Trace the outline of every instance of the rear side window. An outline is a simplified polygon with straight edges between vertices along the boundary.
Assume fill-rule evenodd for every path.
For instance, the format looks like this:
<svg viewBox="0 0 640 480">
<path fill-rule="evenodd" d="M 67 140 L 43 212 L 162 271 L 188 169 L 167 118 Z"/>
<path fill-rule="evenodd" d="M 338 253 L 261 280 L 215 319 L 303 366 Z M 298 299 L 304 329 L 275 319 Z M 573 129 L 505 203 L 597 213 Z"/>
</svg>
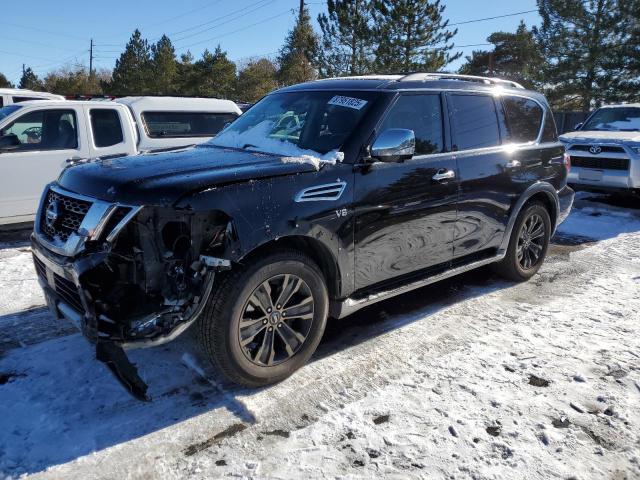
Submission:
<svg viewBox="0 0 640 480">
<path fill-rule="evenodd" d="M 120 118 L 118 112 L 112 109 L 91 109 L 90 114 L 94 143 L 97 148 L 113 146 L 124 141 L 123 134 Z"/>
<path fill-rule="evenodd" d="M 497 114 L 493 97 L 486 95 L 450 94 L 448 99 L 453 137 L 453 150 L 464 150 L 490 147 L 500 145 L 500 134 Z"/>
<path fill-rule="evenodd" d="M 541 126 L 543 113 L 542 109 L 537 102 L 527 98 L 511 96 L 503 96 L 503 102 L 506 114 L 507 134 L 507 141 L 514 143 L 522 143 L 531 142 L 536 140 Z"/>
<path fill-rule="evenodd" d="M 387 115 L 381 127 L 380 132 L 389 129 L 408 129 L 414 131 L 416 139 L 416 155 L 439 153 L 443 151 L 442 109 L 439 95 L 435 94 L 426 95 L 404 95 L 399 98 Z"/>
<path fill-rule="evenodd" d="M 231 113 L 189 112 L 143 112 L 142 117 L 148 136 L 152 138 L 204 137 L 213 137 L 223 129 L 227 123 L 231 122 L 237 118 L 237 114 Z"/>
<path fill-rule="evenodd" d="M 17 96 L 13 96 L 12 99 L 13 103 L 18 103 L 35 100 L 44 100 L 44 98 L 40 97 L 31 97 Z"/>
<path fill-rule="evenodd" d="M 78 145 L 78 139 L 76 118 L 74 110 L 41 110 L 24 114 L 9 125 L 0 131 L 0 136 L 11 136 L 16 151 L 30 151 L 77 149 Z"/>
</svg>

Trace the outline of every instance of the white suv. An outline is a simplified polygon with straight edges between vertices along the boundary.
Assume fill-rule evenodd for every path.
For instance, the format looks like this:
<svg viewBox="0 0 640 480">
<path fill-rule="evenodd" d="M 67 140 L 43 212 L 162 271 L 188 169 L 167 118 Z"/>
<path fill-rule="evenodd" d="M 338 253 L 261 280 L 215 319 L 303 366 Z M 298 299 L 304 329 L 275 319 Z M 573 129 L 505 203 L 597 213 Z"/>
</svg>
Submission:
<svg viewBox="0 0 640 480">
<path fill-rule="evenodd" d="M 595 189 L 634 190 L 640 193 L 640 104 L 608 105 L 598 109 L 587 118 L 584 123 L 577 125 L 577 131 L 564 134 L 560 137 L 571 160 L 571 168 L 568 179 L 569 183 L 587 189 Z"/>
</svg>

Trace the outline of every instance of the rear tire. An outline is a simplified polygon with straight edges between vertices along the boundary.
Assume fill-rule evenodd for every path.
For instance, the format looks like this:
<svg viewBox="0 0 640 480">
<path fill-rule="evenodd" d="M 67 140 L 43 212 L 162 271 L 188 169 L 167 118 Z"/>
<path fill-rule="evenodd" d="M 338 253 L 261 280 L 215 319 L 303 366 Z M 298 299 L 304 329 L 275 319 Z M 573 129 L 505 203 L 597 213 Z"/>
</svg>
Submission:
<svg viewBox="0 0 640 480">
<path fill-rule="evenodd" d="M 546 256 L 550 239 L 551 229 L 551 222 L 549 213 L 543 204 L 536 202 L 524 207 L 518 216 L 514 225 L 506 255 L 503 260 L 493 266 L 496 272 L 507 279 L 519 282 L 526 281 L 536 274 L 542 265 Z"/>
<path fill-rule="evenodd" d="M 216 368 L 231 381 L 248 387 L 258 387 L 281 381 L 305 364 L 315 351 L 322 337 L 326 324 L 328 312 L 328 293 L 322 273 L 315 263 L 304 254 L 294 251 L 288 251 L 267 256 L 246 267 L 240 267 L 227 274 L 215 288 L 199 321 L 199 339 L 204 350 Z"/>
</svg>

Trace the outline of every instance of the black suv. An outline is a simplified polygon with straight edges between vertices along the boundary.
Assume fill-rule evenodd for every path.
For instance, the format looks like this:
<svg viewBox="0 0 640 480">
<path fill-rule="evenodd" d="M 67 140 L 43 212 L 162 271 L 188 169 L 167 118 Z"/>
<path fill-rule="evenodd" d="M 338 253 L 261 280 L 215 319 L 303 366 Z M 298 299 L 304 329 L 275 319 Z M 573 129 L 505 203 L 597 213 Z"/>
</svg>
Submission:
<svg viewBox="0 0 640 480">
<path fill-rule="evenodd" d="M 235 382 L 254 387 L 282 380 L 309 360 L 321 339 L 328 315 L 339 319 L 365 306 L 489 263 L 511 280 L 525 281 L 539 270 L 555 227 L 569 215 L 574 193 L 566 184 L 568 166 L 548 104 L 543 96 L 505 80 L 442 74 L 415 74 L 321 80 L 281 89 L 265 97 L 212 140 L 187 151 L 95 160 L 67 168 L 44 192 L 32 241 L 36 269 L 52 312 L 76 322 L 96 347 L 96 354 L 138 398 L 146 398 L 146 387 L 125 355 L 123 348 L 158 345 L 173 339 L 195 322 L 205 351 L 220 371 Z"/>
</svg>

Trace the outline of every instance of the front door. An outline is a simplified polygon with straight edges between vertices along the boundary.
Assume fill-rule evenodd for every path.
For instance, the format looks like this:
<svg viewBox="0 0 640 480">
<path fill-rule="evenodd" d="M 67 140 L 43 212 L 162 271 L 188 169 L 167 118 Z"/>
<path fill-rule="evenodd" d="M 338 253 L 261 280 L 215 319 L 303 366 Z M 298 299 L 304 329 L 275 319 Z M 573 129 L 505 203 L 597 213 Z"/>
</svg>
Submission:
<svg viewBox="0 0 640 480">
<path fill-rule="evenodd" d="M 416 136 L 416 153 L 414 157 L 401 163 L 389 163 L 377 162 L 356 173 L 354 199 L 356 221 L 355 226 L 355 289 L 361 289 L 397 277 L 430 267 L 451 262 L 458 185 L 456 161 L 452 153 L 446 151 L 441 94 L 403 94 L 398 97 L 386 116 L 377 132 L 393 128 L 412 129 Z"/>
<path fill-rule="evenodd" d="M 11 223 L 12 217 L 16 221 L 22 221 L 35 214 L 45 185 L 56 179 L 67 159 L 80 156 L 80 144 L 78 136 L 78 118 L 74 109 L 43 109 L 25 113 L 0 131 L 0 136 L 14 135 L 15 147 L 0 152 L 0 218 L 3 223 Z"/>
</svg>

